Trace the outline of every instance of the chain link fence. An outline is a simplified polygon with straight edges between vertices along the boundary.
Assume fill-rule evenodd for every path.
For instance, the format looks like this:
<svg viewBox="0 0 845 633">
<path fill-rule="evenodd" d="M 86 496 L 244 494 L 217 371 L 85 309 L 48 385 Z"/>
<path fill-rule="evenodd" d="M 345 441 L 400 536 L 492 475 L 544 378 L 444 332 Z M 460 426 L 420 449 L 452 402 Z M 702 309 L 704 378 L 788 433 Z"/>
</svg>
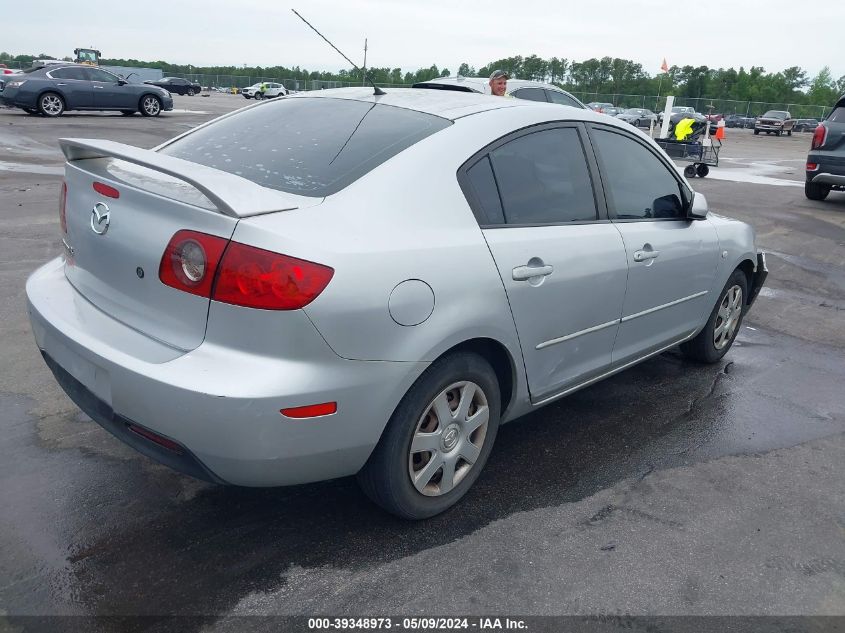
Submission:
<svg viewBox="0 0 845 633">
<path fill-rule="evenodd" d="M 789 112 L 793 118 L 805 118 L 824 119 L 832 110 L 832 106 L 787 103 L 763 102 L 758 101 L 714 99 L 704 97 L 698 98 L 676 97 L 673 105 L 692 107 L 698 112 L 705 114 L 716 113 L 725 115 L 738 114 L 747 117 L 759 116 L 770 110 L 784 110 Z M 569 91 L 585 103 L 597 102 L 610 103 L 617 107 L 626 108 L 646 108 L 655 112 L 662 112 L 666 104 L 666 95 L 654 96 Z"/>
</svg>

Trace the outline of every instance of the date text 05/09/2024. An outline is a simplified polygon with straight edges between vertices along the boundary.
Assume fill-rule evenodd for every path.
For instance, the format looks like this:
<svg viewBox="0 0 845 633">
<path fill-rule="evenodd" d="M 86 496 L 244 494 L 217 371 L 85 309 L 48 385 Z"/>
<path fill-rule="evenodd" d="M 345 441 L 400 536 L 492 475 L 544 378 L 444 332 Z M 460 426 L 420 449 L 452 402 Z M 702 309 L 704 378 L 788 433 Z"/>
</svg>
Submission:
<svg viewBox="0 0 845 633">
<path fill-rule="evenodd" d="M 407 617 L 403 618 L 381 617 L 361 617 L 349 618 L 339 617 L 327 618 L 308 618 L 308 629 L 313 631 L 320 630 L 369 630 L 390 629 L 402 631 L 479 630 L 527 630 L 527 625 L 523 620 L 519 619 L 492 617 L 478 617 L 474 618 L 460 617 L 451 618 L 445 617 Z"/>
</svg>

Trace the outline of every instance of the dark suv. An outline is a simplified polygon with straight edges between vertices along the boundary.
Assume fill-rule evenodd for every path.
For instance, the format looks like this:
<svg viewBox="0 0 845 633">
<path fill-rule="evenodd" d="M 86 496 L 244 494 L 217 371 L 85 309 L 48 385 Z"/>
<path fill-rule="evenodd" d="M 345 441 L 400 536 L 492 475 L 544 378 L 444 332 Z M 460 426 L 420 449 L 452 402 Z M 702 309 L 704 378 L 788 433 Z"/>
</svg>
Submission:
<svg viewBox="0 0 845 633">
<path fill-rule="evenodd" d="M 810 151 L 807 158 L 805 191 L 806 197 L 812 200 L 824 200 L 831 190 L 845 191 L 845 94 L 836 103 L 832 112 L 814 131 Z"/>
</svg>

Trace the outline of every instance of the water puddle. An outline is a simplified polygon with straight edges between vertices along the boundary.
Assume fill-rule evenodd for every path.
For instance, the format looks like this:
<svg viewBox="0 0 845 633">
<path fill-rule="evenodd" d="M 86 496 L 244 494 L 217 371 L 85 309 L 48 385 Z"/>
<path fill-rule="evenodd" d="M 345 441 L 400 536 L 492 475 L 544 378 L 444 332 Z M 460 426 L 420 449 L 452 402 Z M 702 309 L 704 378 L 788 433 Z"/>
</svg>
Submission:
<svg viewBox="0 0 845 633">
<path fill-rule="evenodd" d="M 794 161 L 747 162 L 742 159 L 723 158 L 721 162 L 738 163 L 745 166 L 718 168 L 711 168 L 707 177 L 717 180 L 730 181 L 743 183 L 795 187 L 803 187 L 803 180 L 794 180 L 782 176 L 795 175 L 798 170 L 796 167 L 775 164 L 779 162 L 792 162 Z"/>
</svg>

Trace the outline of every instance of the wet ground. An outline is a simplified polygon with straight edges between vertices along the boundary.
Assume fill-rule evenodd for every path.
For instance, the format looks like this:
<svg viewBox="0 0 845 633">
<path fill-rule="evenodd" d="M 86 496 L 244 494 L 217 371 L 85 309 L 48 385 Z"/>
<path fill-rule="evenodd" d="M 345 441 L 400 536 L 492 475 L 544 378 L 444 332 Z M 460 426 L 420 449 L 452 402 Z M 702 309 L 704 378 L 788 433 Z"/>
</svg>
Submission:
<svg viewBox="0 0 845 633">
<path fill-rule="evenodd" d="M 158 466 L 122 445 L 76 409 L 58 388 L 35 348 L 26 318 L 23 285 L 30 271 L 59 253 L 57 205 L 61 159 L 55 138 L 66 136 L 103 137 L 148 147 L 244 102 L 239 96 L 215 95 L 209 98 L 175 97 L 178 111 L 155 120 L 107 115 L 69 115 L 55 122 L 0 109 L 0 358 L 0 626 L 27 626 L 21 615 L 458 614 L 845 614 L 845 392 L 845 194 L 833 194 L 825 204 L 805 200 L 800 184 L 809 135 L 755 137 L 746 130 L 729 130 L 720 166 L 692 184 L 708 197 L 712 210 L 753 223 L 761 246 L 771 252 L 769 281 L 726 360 L 715 366 L 692 365 L 671 351 L 502 428 L 487 469 L 465 501 L 450 512 L 423 523 L 408 523 L 387 516 L 368 502 L 350 479 L 276 490 L 224 488 L 197 482 Z M 147 623 L 158 630 L 225 629 L 226 622 L 184 620 Z M 113 621 L 99 621 L 98 629 L 120 629 Z"/>
</svg>

